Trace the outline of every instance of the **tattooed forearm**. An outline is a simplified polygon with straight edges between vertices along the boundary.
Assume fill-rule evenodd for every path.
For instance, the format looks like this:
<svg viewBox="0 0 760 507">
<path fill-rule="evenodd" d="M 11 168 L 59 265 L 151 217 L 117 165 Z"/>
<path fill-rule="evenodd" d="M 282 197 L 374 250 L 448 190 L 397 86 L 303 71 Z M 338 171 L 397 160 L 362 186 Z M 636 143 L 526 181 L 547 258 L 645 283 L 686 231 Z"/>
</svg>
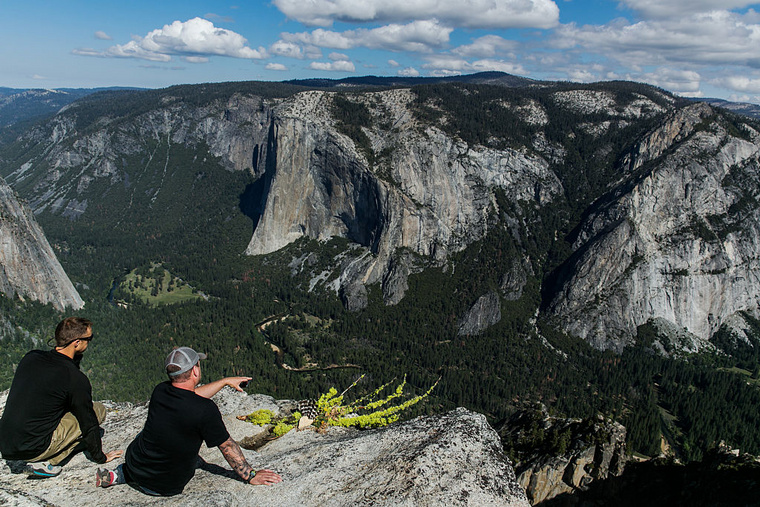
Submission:
<svg viewBox="0 0 760 507">
<path fill-rule="evenodd" d="M 247 479 L 252 468 L 247 461 L 244 456 L 241 449 L 235 440 L 234 441 L 231 437 L 219 446 L 220 450 L 228 463 L 232 468 L 243 480 Z"/>
</svg>

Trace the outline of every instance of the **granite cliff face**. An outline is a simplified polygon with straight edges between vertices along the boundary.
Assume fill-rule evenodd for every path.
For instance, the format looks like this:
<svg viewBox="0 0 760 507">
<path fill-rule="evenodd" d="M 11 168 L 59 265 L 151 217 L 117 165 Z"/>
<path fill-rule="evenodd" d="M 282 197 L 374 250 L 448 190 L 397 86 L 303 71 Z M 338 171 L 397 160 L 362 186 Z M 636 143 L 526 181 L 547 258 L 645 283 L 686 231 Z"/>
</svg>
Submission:
<svg viewBox="0 0 760 507">
<path fill-rule="evenodd" d="M 84 306 L 82 299 L 67 276 L 30 210 L 19 202 L 13 190 L 0 177 L 0 292 L 11 298 L 17 296 L 52 304 L 58 311 L 66 308 L 79 309 Z"/>
<path fill-rule="evenodd" d="M 252 255 L 270 253 L 304 236 L 321 239 L 337 236 L 346 237 L 362 246 L 365 252 L 337 283 L 352 292 L 352 285 L 381 283 L 386 303 L 393 304 L 403 297 L 405 277 L 416 269 L 400 251 L 410 252 L 429 259 L 434 263 L 443 263 L 451 252 L 456 252 L 484 236 L 489 229 L 489 218 L 497 209 L 493 195 L 493 188 L 503 189 L 510 199 L 546 203 L 562 190 L 559 180 L 548 168 L 548 161 L 526 149 L 498 150 L 472 146 L 451 137 L 435 126 L 420 123 L 412 114 L 411 104 L 416 97 L 408 90 L 394 90 L 354 96 L 374 120 L 362 131 L 368 140 L 372 154 L 387 154 L 371 162 L 349 137 L 340 132 L 331 116 L 335 93 L 317 91 L 300 94 L 275 107 L 271 147 L 276 152 L 274 163 L 267 167 L 267 190 L 261 202 L 262 214 L 247 250 Z"/>
<path fill-rule="evenodd" d="M 740 136 L 730 130 L 717 113 L 705 104 L 697 104 L 676 112 L 639 142 L 635 148 L 620 164 L 620 172 L 629 176 L 597 204 L 580 226 L 574 243 L 575 255 L 565 267 L 563 286 L 549 306 L 549 313 L 557 316 L 567 330 L 588 340 L 598 347 L 620 349 L 635 338 L 637 326 L 652 321 L 667 321 L 677 330 L 683 329 L 693 336 L 686 350 L 696 351 L 709 347 L 709 337 L 741 311 L 757 314 L 760 291 L 760 210 L 757 206 L 760 145 L 760 133 L 752 126 L 744 123 Z"/>
<path fill-rule="evenodd" d="M 245 253 L 266 256 L 302 238 L 323 240 L 346 237 L 352 246 L 336 255 L 331 271 L 311 272 L 309 255 L 293 260 L 292 270 L 312 277 L 306 289 L 325 288 L 338 293 L 349 310 L 367 306 L 369 285 L 379 284 L 385 304 L 398 304 L 408 290 L 408 276 L 430 267 L 455 268 L 452 257 L 500 228 L 508 230 L 518 250 L 499 267 L 498 284 L 467 301 L 469 310 L 458 316 L 460 335 L 477 334 L 501 319 L 500 302 L 520 299 L 529 281 L 544 282 L 539 313 L 599 348 L 621 349 L 635 339 L 638 325 L 656 322 L 688 334 L 688 350 L 700 350 L 721 325 L 741 321 L 741 312 L 758 313 L 760 294 L 758 275 L 758 157 L 760 138 L 756 125 L 700 103 L 685 105 L 658 90 L 589 86 L 550 88 L 502 98 L 479 98 L 480 89 L 453 86 L 448 92 L 489 108 L 492 116 L 504 115 L 506 123 L 476 137 L 451 132 L 456 119 L 446 103 L 412 88 L 360 92 L 313 90 L 267 95 L 241 85 L 228 93 L 200 85 L 189 95 L 178 88 L 127 96 L 135 107 L 82 100 L 22 135 L 1 162 L 2 173 L 36 212 L 71 218 L 97 217 L 92 208 L 118 202 L 149 208 L 174 192 L 173 178 L 197 159 L 211 160 L 219 170 L 250 172 L 254 181 L 248 198 L 254 227 Z M 571 253 L 557 265 L 546 265 L 551 234 L 555 243 L 570 240 Z M 191 162 L 176 162 L 178 147 L 195 155 Z M 547 209 L 557 210 L 554 221 L 545 221 Z M 568 239 L 559 235 L 562 228 L 573 231 Z"/>
<path fill-rule="evenodd" d="M 509 460 L 503 454 L 498 436 L 481 415 L 461 409 L 438 416 L 419 418 L 377 430 L 366 431 L 332 428 L 325 435 L 308 430 L 298 432 L 294 430 L 254 451 L 243 449 L 245 456 L 254 468 L 270 468 L 281 474 L 284 482 L 270 487 L 251 487 L 238 479 L 217 449 L 201 448 L 199 466 L 194 476 L 181 495 L 158 500 L 161 505 L 219 505 L 347 505 L 416 506 L 420 505 L 529 506 L 524 492 L 517 483 Z M 0 461 L 0 503 L 19 506 L 115 505 L 155 505 L 157 500 L 125 485 L 104 489 L 94 487 L 96 465 L 79 453 L 67 464 L 59 477 L 39 481 L 29 480 L 17 462 Z M 226 388 L 213 398 L 219 406 L 231 436 L 239 441 L 263 431 L 261 427 L 237 420 L 236 416 L 262 409 L 288 414 L 295 404 L 259 395 L 247 396 Z M 144 424 L 148 406 L 106 402 L 108 413 L 104 426 L 104 449 L 125 449 Z M 4 406 L 7 392 L 0 394 L 0 411 Z"/>
</svg>

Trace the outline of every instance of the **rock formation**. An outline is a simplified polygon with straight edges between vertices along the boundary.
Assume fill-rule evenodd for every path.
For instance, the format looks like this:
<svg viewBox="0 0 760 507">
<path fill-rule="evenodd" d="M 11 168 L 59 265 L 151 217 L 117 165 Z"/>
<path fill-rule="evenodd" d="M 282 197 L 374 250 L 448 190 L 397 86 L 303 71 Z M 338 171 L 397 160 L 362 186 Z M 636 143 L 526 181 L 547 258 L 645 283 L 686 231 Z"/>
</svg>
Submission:
<svg viewBox="0 0 760 507">
<path fill-rule="evenodd" d="M 51 304 L 60 311 L 65 308 L 78 309 L 83 307 L 84 303 L 61 266 L 56 256 L 30 210 L 19 202 L 13 190 L 0 177 L 0 292 L 12 298 L 16 295 Z"/>
<path fill-rule="evenodd" d="M 94 486 L 95 465 L 80 454 L 76 455 L 57 478 L 29 481 L 17 462 L 0 461 L 0 504 L 20 506 L 119 505 L 269 505 L 276 506 L 299 505 L 418 505 L 529 506 L 524 491 L 518 486 L 509 460 L 503 454 L 498 436 L 481 415 L 460 408 L 445 414 L 419 418 L 370 431 L 331 428 L 324 434 L 309 430 L 292 431 L 254 451 L 243 449 L 248 461 L 256 468 L 270 468 L 282 474 L 284 481 L 277 485 L 252 487 L 237 479 L 218 449 L 201 448 L 199 467 L 182 495 L 159 500 L 145 495 L 126 485 L 115 486 L 106 490 Z M 260 395 L 247 396 L 226 388 L 215 397 L 232 437 L 239 441 L 265 430 L 235 418 L 260 409 L 269 409 L 276 413 L 288 413 L 295 404 Z M 124 449 L 141 428 L 147 414 L 147 406 L 106 402 L 108 413 L 103 429 L 105 450 Z M 4 406 L 7 393 L 0 394 L 0 407 Z"/>
<path fill-rule="evenodd" d="M 757 312 L 760 293 L 760 208 L 753 204 L 760 191 L 758 172 L 760 152 L 760 133 L 748 124 L 743 125 L 744 135 L 733 134 L 708 105 L 699 103 L 676 112 L 665 122 L 650 132 L 621 164 L 620 171 L 632 175 L 594 209 L 581 225 L 574 247 L 576 253 L 565 268 L 563 287 L 549 306 L 549 312 L 558 316 L 567 330 L 599 347 L 620 350 L 636 337 L 636 327 L 656 319 L 663 319 L 693 335 L 692 350 L 708 348 L 707 340 L 724 323 L 740 311 Z"/>
<path fill-rule="evenodd" d="M 517 463 L 515 467 L 519 483 L 526 491 L 531 504 L 535 505 L 558 496 L 587 490 L 592 483 L 619 476 L 624 472 L 626 461 L 626 429 L 621 424 L 606 420 L 600 416 L 590 420 L 553 418 L 548 416 L 544 406 L 537 410 L 521 410 L 497 427 L 507 450 L 516 456 Z"/>
<path fill-rule="evenodd" d="M 352 311 L 368 305 L 367 286 L 380 284 L 385 304 L 396 304 L 405 296 L 409 276 L 431 266 L 447 267 L 453 256 L 484 237 L 497 226 L 506 227 L 520 250 L 501 266 L 498 297 L 466 302 L 475 313 L 458 316 L 464 333 L 478 332 L 500 316 L 495 307 L 502 301 L 519 299 L 528 280 L 545 276 L 547 251 L 529 252 L 532 228 L 547 228 L 540 232 L 558 242 L 561 227 L 571 227 L 572 252 L 543 287 L 541 311 L 567 331 L 599 347 L 620 350 L 635 339 L 638 326 L 660 319 L 694 336 L 687 341 L 695 351 L 705 348 L 711 335 L 740 312 L 760 314 L 760 213 L 758 209 L 760 136 L 756 125 L 700 103 L 685 105 L 656 89 L 587 86 L 534 89 L 534 95 L 495 100 L 487 106 L 519 115 L 485 139 L 467 142 L 446 128 L 453 114 L 432 98 L 424 104 L 414 88 L 342 93 L 315 89 L 269 96 L 242 85 L 200 85 L 192 90 L 167 89 L 129 96 L 139 108 L 96 103 L 96 114 L 85 103 L 73 103 L 52 119 L 29 130 L 14 143 L 14 160 L 0 160 L 0 170 L 36 211 L 76 218 L 90 214 L 93 203 L 117 192 L 149 194 L 152 200 L 173 189 L 167 169 L 177 144 L 232 171 L 248 171 L 256 178 L 250 204 L 256 215 L 246 254 L 267 255 L 301 239 L 347 238 L 353 246 L 337 255 L 331 272 L 314 272 L 308 290 L 321 286 L 335 291 Z M 568 172 L 584 170 L 602 159 L 605 180 L 572 224 L 541 224 L 536 210 L 566 206 Z M 582 161 L 572 140 L 582 135 L 599 144 Z M 347 104 L 362 115 L 361 125 L 347 125 L 336 112 Z M 436 113 L 435 119 L 422 119 L 420 107 Z M 635 130 L 635 139 L 603 137 L 612 132 L 621 137 Z M 479 90 L 454 89 L 475 99 Z M 307 265 L 293 265 L 293 271 L 311 273 Z"/>
</svg>

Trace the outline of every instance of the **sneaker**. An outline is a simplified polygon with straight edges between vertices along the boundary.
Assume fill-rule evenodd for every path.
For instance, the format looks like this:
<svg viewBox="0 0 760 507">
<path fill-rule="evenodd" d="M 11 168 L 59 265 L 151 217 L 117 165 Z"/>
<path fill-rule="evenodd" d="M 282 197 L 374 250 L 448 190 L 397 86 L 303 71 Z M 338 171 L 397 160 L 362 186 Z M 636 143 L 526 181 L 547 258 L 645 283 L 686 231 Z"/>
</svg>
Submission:
<svg viewBox="0 0 760 507">
<path fill-rule="evenodd" d="M 110 486 L 114 484 L 116 478 L 114 472 L 110 471 L 110 470 L 98 468 L 96 474 L 96 487 L 101 487 L 105 488 Z"/>
<path fill-rule="evenodd" d="M 32 474 L 39 477 L 54 477 L 59 475 L 62 470 L 62 466 L 52 465 L 47 462 L 35 462 L 33 463 L 28 463 L 28 466 Z"/>
</svg>

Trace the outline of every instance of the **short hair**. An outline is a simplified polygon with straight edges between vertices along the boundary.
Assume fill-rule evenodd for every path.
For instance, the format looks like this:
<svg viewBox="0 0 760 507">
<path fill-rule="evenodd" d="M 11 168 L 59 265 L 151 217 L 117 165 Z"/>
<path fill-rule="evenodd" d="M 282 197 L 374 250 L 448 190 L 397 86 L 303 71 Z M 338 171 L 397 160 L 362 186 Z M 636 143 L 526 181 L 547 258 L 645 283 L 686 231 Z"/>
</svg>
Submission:
<svg viewBox="0 0 760 507">
<path fill-rule="evenodd" d="M 183 382 L 187 380 L 191 377 L 192 371 L 192 367 L 188 370 L 180 374 L 173 376 L 169 374 L 180 370 L 181 368 L 177 365 L 172 364 L 166 367 L 167 374 L 169 377 L 169 379 L 172 383 Z"/>
<path fill-rule="evenodd" d="M 65 347 L 76 340 L 84 337 L 87 333 L 88 329 L 91 329 L 93 324 L 90 320 L 80 317 L 68 317 L 61 321 L 57 326 L 55 332 L 55 339 L 56 347 Z"/>
</svg>

